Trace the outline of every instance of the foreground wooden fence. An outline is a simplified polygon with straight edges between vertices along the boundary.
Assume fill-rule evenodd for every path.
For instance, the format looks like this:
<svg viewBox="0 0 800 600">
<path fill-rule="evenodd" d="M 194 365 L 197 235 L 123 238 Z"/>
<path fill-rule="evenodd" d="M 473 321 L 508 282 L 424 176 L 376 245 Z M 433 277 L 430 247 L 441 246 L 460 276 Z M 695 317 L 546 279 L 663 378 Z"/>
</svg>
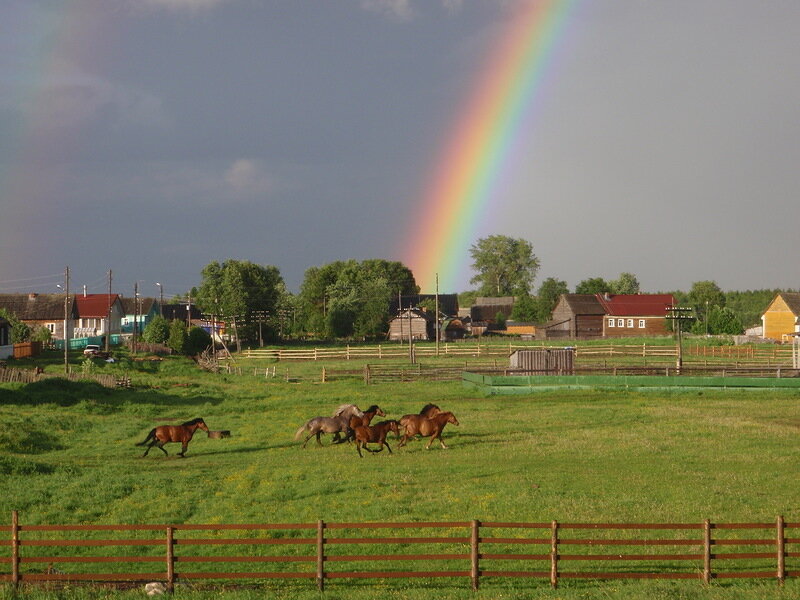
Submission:
<svg viewBox="0 0 800 600">
<path fill-rule="evenodd" d="M 0 528 L 10 539 L 6 556 L 0 557 L 0 580 L 11 584 L 73 581 L 108 582 L 164 582 L 170 591 L 178 581 L 201 580 L 231 581 L 278 579 L 311 579 L 321 591 L 328 579 L 465 578 L 475 590 L 486 577 L 540 579 L 555 587 L 564 579 L 696 579 L 703 582 L 726 578 L 772 578 L 780 582 L 800 575 L 800 538 L 788 535 L 800 529 L 800 523 L 787 523 L 779 516 L 774 523 L 717 523 L 611 524 L 543 522 L 537 523 L 488 522 L 338 523 L 223 525 L 23 525 L 14 511 L 11 525 Z"/>
</svg>

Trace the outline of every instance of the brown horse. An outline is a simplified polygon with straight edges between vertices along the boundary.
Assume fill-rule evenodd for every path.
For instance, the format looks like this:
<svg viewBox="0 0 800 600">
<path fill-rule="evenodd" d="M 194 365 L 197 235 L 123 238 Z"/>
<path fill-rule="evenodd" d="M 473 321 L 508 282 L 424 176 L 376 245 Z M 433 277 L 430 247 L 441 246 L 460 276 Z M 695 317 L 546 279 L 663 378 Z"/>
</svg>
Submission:
<svg viewBox="0 0 800 600">
<path fill-rule="evenodd" d="M 168 455 L 167 451 L 163 447 L 166 443 L 175 442 L 180 442 L 182 445 L 182 449 L 178 456 L 184 458 L 189 442 L 198 428 L 208 432 L 208 428 L 202 418 L 197 418 L 177 426 L 163 425 L 153 428 L 148 434 L 144 441 L 135 445 L 140 446 L 148 446 L 142 457 L 146 457 L 152 447 L 156 446 Z"/>
<path fill-rule="evenodd" d="M 423 420 L 434 416 L 443 412 L 437 405 L 429 403 L 424 406 L 420 413 L 404 415 L 399 421 L 401 426 L 408 429 L 409 427 L 418 432 L 419 423 Z"/>
<path fill-rule="evenodd" d="M 363 458 L 361 451 L 362 446 L 367 451 L 375 453 L 382 451 L 384 444 L 391 455 L 392 451 L 385 439 L 390 430 L 399 436 L 398 420 L 387 420 L 379 423 L 373 426 L 359 426 L 355 427 L 354 432 L 358 454 Z M 365 445 L 369 443 L 379 443 L 379 450 L 372 450 Z"/>
<path fill-rule="evenodd" d="M 410 422 L 405 425 L 405 433 L 399 444 L 400 447 L 404 446 L 409 439 L 413 439 L 417 434 L 431 438 L 425 448 L 429 449 L 434 439 L 438 439 L 443 449 L 447 448 L 442 439 L 441 434 L 446 424 L 451 423 L 458 427 L 459 423 L 453 412 L 442 412 L 428 419 L 423 419 L 418 422 Z"/>
<path fill-rule="evenodd" d="M 354 431 L 356 427 L 363 426 L 369 426 L 372 420 L 376 415 L 384 417 L 386 416 L 383 410 L 376 405 L 372 405 L 363 412 L 361 416 L 354 416 L 350 417 L 349 424 L 350 431 L 346 437 L 346 441 L 352 441 L 354 438 Z"/>
</svg>

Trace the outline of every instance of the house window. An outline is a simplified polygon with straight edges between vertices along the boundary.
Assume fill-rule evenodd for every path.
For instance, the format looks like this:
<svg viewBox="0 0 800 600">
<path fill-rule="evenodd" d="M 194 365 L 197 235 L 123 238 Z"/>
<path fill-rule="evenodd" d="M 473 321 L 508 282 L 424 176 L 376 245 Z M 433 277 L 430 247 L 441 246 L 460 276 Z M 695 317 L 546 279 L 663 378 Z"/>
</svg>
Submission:
<svg viewBox="0 0 800 600">
<path fill-rule="evenodd" d="M 56 324 L 54 323 L 47 323 L 46 326 L 50 333 L 53 334 L 55 333 L 56 329 Z"/>
<path fill-rule="evenodd" d="M 620 327 L 624 327 L 624 319 L 621 319 L 621 318 L 617 320 L 617 326 Z"/>
<path fill-rule="evenodd" d="M 638 327 L 641 328 L 645 328 L 645 319 L 640 319 L 638 323 Z"/>
<path fill-rule="evenodd" d="M 615 327 L 615 320 L 614 318 L 610 318 L 608 321 L 608 326 L 611 328 Z"/>
<path fill-rule="evenodd" d="M 627 327 L 629 328 L 633 328 L 634 326 L 634 319 L 628 319 L 627 322 Z"/>
</svg>

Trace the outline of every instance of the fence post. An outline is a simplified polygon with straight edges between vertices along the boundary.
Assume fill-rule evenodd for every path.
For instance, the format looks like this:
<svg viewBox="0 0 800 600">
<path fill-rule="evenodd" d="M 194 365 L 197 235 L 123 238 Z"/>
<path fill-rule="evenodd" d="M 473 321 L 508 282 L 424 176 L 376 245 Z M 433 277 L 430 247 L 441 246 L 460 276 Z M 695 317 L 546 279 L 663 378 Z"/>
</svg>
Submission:
<svg viewBox="0 0 800 600">
<path fill-rule="evenodd" d="M 551 586 L 554 590 L 558 585 L 558 522 L 554 519 L 551 524 L 551 557 L 550 580 Z"/>
<path fill-rule="evenodd" d="M 18 586 L 20 577 L 19 566 L 20 561 L 19 548 L 20 543 L 19 534 L 19 522 L 18 511 L 14 510 L 12 513 L 12 521 L 11 526 L 12 538 L 11 542 L 12 546 L 11 566 L 12 570 L 12 584 L 16 587 Z"/>
<path fill-rule="evenodd" d="M 167 585 L 167 592 L 172 593 L 174 592 L 175 577 L 174 566 L 175 561 L 174 558 L 174 529 L 170 525 L 166 530 L 166 551 Z"/>
<path fill-rule="evenodd" d="M 325 579 L 324 564 L 325 557 L 324 550 L 325 541 L 324 534 L 325 525 L 321 518 L 317 523 L 317 568 L 316 572 L 317 586 L 319 591 L 324 591 L 324 577 Z"/>
<path fill-rule="evenodd" d="M 477 591 L 479 587 L 479 535 L 480 522 L 477 520 L 472 520 L 471 525 L 471 582 L 473 591 Z"/>
<path fill-rule="evenodd" d="M 323 366 L 322 371 L 321 383 L 326 383 L 326 367 Z"/>
<path fill-rule="evenodd" d="M 711 566 L 711 545 L 712 547 L 711 531 L 712 527 L 710 522 L 707 518 L 703 523 L 704 533 L 704 553 L 703 576 L 703 580 L 706 584 L 710 583 L 712 577 Z"/>
<path fill-rule="evenodd" d="M 776 523 L 777 537 L 776 541 L 777 547 L 777 579 L 780 584 L 784 583 L 786 574 L 785 567 L 785 522 L 783 516 L 778 516 Z"/>
<path fill-rule="evenodd" d="M 365 364 L 364 369 L 364 382 L 367 386 L 368 385 L 370 384 L 370 368 L 368 364 Z"/>
</svg>

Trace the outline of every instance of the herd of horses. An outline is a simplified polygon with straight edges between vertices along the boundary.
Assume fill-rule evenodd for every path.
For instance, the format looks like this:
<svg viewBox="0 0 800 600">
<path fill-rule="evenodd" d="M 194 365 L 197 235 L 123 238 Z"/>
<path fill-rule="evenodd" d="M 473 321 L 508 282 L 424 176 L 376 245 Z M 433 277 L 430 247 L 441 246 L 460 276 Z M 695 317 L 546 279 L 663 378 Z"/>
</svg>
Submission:
<svg viewBox="0 0 800 600">
<path fill-rule="evenodd" d="M 392 453 L 391 448 L 386 440 L 389 433 L 394 433 L 399 440 L 402 428 L 403 434 L 398 446 L 401 447 L 418 435 L 430 438 L 426 446 L 428 450 L 434 440 L 438 440 L 442 448 L 447 448 L 441 436 L 446 424 L 460 425 L 453 412 L 443 411 L 435 404 L 426 404 L 418 414 L 406 414 L 398 420 L 385 420 L 374 425 L 370 424 L 375 416 L 386 416 L 383 410 L 374 404 L 364 411 L 353 404 L 345 404 L 337 408 L 332 417 L 317 416 L 308 421 L 295 433 L 295 440 L 299 440 L 305 432 L 307 436 L 302 445 L 303 449 L 312 437 L 316 437 L 317 443 L 322 446 L 321 437 L 322 433 L 333 434 L 332 443 L 354 442 L 359 456 L 363 457 L 362 449 L 374 453 L 382 451 L 384 446 Z M 210 432 L 203 418 L 196 418 L 178 425 L 163 425 L 153 428 L 142 442 L 135 445 L 147 447 L 142 457 L 146 457 L 152 448 L 157 447 L 168 456 L 164 445 L 168 443 L 181 443 L 181 451 L 177 455 L 184 458 L 189 444 L 197 429 Z M 378 449 L 371 449 L 367 444 L 378 444 Z"/>
<path fill-rule="evenodd" d="M 435 404 L 426 404 L 418 414 L 406 414 L 398 420 L 385 420 L 374 425 L 370 424 L 375 416 L 386 416 L 381 408 L 374 404 L 362 412 L 355 404 L 346 404 L 338 407 L 332 417 L 320 416 L 312 418 L 296 431 L 295 440 L 299 440 L 303 435 L 307 434 L 302 445 L 303 449 L 311 438 L 315 436 L 318 445 L 322 446 L 321 437 L 323 433 L 333 434 L 332 444 L 354 441 L 359 456 L 363 457 L 362 449 L 375 453 L 382 451 L 384 446 L 392 453 L 391 448 L 386 440 L 389 433 L 393 433 L 399 439 L 401 427 L 404 433 L 397 446 L 401 447 L 418 435 L 430 438 L 426 446 L 428 450 L 434 440 L 438 440 L 443 448 L 448 448 L 441 438 L 442 432 L 447 424 L 460 425 L 453 412 L 443 411 Z M 378 444 L 378 449 L 371 449 L 367 444 Z"/>
</svg>

